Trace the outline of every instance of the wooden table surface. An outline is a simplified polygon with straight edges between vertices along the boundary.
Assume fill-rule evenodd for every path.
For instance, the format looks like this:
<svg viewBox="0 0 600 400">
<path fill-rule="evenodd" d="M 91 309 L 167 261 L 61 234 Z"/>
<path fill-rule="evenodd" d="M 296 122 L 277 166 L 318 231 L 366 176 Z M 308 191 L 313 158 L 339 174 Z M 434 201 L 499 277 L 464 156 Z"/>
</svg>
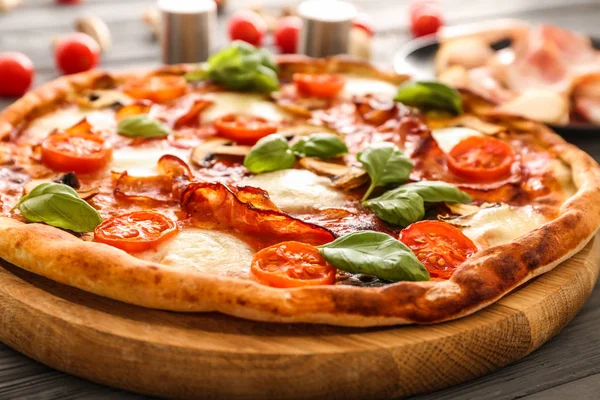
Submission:
<svg viewBox="0 0 600 400">
<path fill-rule="evenodd" d="M 523 399 L 532 400 L 573 398 L 579 400 L 600 399 L 600 289 L 597 288 L 577 317 L 556 337 L 540 349 L 518 362 L 477 380 L 433 394 L 414 397 L 419 400 L 442 399 Z M 141 12 L 155 4 L 154 0 L 86 0 L 80 6 L 58 6 L 51 0 L 26 0 L 22 7 L 6 15 L 0 13 L 0 51 L 20 51 L 28 55 L 36 65 L 36 85 L 57 77 L 51 51 L 51 41 L 54 36 L 71 31 L 74 17 L 92 13 L 106 20 L 113 35 L 113 49 L 103 57 L 102 68 L 111 69 L 158 66 L 161 52 L 141 20 Z M 22 355 L 0 343 L 0 399 L 140 399 L 145 397 L 102 386 L 53 370 Z M 536 22 L 551 22 L 600 37 L 600 1 L 594 0 L 441 0 L 448 23 L 457 23 L 501 16 L 519 17 Z M 373 17 L 378 34 L 374 44 L 374 60 L 380 63 L 390 65 L 394 51 L 408 39 L 406 27 L 406 0 L 356 0 L 355 4 Z M 566 137 L 600 161 L 600 139 L 593 134 Z M 268 7 L 292 5 L 297 2 L 286 0 L 268 0 L 263 2 Z M 256 4 L 256 1 L 229 0 L 229 11 L 246 4 Z M 224 25 L 222 17 L 219 26 L 219 37 L 224 38 Z M 0 109 L 10 104 L 10 100 L 0 100 Z"/>
</svg>

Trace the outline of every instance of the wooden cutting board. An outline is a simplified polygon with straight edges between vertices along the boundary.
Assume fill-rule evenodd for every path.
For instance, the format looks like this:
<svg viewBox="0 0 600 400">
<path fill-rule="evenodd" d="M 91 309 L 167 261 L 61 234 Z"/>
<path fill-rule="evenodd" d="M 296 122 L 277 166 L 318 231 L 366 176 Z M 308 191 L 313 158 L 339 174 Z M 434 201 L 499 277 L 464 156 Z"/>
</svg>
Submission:
<svg viewBox="0 0 600 400">
<path fill-rule="evenodd" d="M 334 399 L 391 398 L 440 389 L 481 376 L 527 355 L 560 331 L 576 314 L 590 294 L 600 270 L 600 237 L 596 237 L 579 253 L 553 270 L 478 313 L 459 320 L 436 325 L 362 329 L 312 325 L 271 324 L 242 320 L 218 314 L 185 314 L 145 309 L 102 298 L 45 279 L 4 263 L 0 267 L 0 340 L 15 349 L 51 367 L 104 384 L 138 392 L 174 398 L 272 398 L 276 399 L 323 398 Z"/>
</svg>

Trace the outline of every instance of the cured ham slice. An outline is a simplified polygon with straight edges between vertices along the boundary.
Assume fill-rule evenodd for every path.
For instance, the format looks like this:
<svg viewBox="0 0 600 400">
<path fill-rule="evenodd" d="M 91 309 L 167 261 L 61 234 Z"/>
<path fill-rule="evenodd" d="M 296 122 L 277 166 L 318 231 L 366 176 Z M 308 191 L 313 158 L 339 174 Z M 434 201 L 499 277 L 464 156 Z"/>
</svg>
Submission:
<svg viewBox="0 0 600 400">
<path fill-rule="evenodd" d="M 259 188 L 231 188 L 220 183 L 208 182 L 191 183 L 184 192 L 181 199 L 181 206 L 190 213 L 193 220 L 202 227 L 209 228 L 233 229 L 244 234 L 260 237 L 275 243 L 292 240 L 315 245 L 323 244 L 334 240 L 334 235 L 325 228 L 299 220 L 274 209 L 272 203 L 267 202 L 269 196 Z"/>
</svg>

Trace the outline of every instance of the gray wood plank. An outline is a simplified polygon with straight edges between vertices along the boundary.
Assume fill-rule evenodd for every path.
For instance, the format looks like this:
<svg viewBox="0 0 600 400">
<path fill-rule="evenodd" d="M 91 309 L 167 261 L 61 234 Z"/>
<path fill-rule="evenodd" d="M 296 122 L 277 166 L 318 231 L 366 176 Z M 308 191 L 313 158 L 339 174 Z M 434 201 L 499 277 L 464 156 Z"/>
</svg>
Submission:
<svg viewBox="0 0 600 400">
<path fill-rule="evenodd" d="M 594 375 L 573 381 L 563 385 L 561 385 L 550 390 L 542 391 L 529 396 L 523 397 L 522 400 L 543 400 L 548 399 L 550 395 L 555 398 L 564 398 L 562 399 L 570 398 L 580 400 L 594 400 L 598 399 L 600 391 L 600 375 Z"/>
</svg>

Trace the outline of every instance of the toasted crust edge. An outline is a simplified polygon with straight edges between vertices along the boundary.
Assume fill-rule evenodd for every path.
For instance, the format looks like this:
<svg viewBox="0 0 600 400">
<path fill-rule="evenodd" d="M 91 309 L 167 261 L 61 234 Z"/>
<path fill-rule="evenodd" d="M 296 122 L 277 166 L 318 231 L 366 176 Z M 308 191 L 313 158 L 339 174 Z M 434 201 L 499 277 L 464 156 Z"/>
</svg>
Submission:
<svg viewBox="0 0 600 400">
<path fill-rule="evenodd" d="M 580 250 L 595 234 L 600 224 L 600 168 L 592 158 L 542 125 L 530 121 L 527 128 L 536 132 L 547 146 L 570 165 L 578 192 L 562 205 L 560 217 L 509 243 L 483 250 L 464 264 L 447 282 L 401 282 L 378 288 L 360 288 L 348 286 L 332 286 L 286 289 L 269 288 L 250 281 L 203 273 L 190 273 L 184 270 L 141 260 L 115 248 L 98 243 L 82 241 L 68 233 L 42 224 L 26 224 L 0 216 L 0 256 L 13 264 L 61 283 L 103 296 L 144 307 L 189 312 L 216 311 L 248 319 L 278 322 L 305 322 L 352 326 L 372 326 L 414 323 L 429 324 L 465 316 L 492 303 L 523 283 L 551 269 Z M 92 87 L 110 75 L 100 71 L 90 71 L 51 82 L 30 93 L 0 113 L 0 137 L 10 132 L 36 110 L 55 103 L 74 91 Z M 406 76 L 395 76 L 364 63 L 341 59 L 315 60 L 299 56 L 292 56 L 279 59 L 282 73 L 329 71 L 361 73 L 398 83 L 406 80 Z M 179 73 L 189 71 L 193 66 L 175 66 L 157 71 Z M 130 76 L 133 72 L 114 76 Z"/>
</svg>

